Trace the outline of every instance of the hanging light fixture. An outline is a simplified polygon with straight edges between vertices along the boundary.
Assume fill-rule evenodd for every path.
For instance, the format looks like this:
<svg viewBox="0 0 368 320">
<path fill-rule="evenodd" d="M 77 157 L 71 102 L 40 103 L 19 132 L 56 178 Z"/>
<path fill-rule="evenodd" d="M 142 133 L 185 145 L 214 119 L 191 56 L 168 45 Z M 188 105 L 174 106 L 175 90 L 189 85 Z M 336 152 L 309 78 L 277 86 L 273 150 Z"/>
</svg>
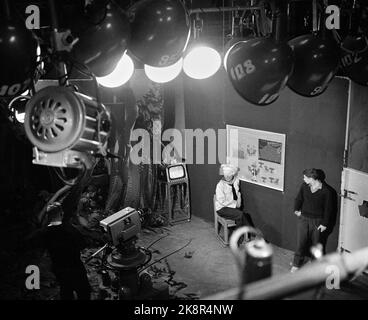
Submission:
<svg viewBox="0 0 368 320">
<path fill-rule="evenodd" d="M 8 98 L 16 96 L 20 94 L 30 87 L 34 79 L 34 75 L 38 62 L 38 41 L 32 31 L 27 29 L 23 21 L 15 14 L 11 11 L 10 4 L 10 0 L 1 1 L 0 18 L 0 98 Z"/>
<path fill-rule="evenodd" d="M 115 68 L 111 73 L 105 76 L 101 77 L 96 77 L 97 82 L 101 85 L 108 88 L 115 88 L 124 85 L 132 76 L 134 72 L 134 65 L 133 61 L 126 52 L 125 52 Z"/>
<path fill-rule="evenodd" d="M 182 57 L 179 61 L 170 66 L 166 67 L 158 68 L 160 67 L 153 67 L 148 65 L 144 65 L 144 68 L 146 76 L 151 80 L 157 83 L 165 83 L 171 81 L 177 77 L 180 73 L 182 69 L 183 63 L 183 59 Z"/>
<path fill-rule="evenodd" d="M 130 23 L 127 15 L 115 1 L 93 1 L 85 7 L 81 18 L 72 17 L 70 28 L 74 36 L 79 39 L 73 47 L 73 58 L 77 61 L 86 65 L 93 74 L 101 78 L 110 74 L 116 67 L 123 54 L 126 50 L 130 41 L 131 32 L 130 31 Z"/>
<path fill-rule="evenodd" d="M 186 46 L 190 30 L 190 26 L 188 16 L 183 1 L 177 0 L 140 0 L 128 10 L 130 18 L 130 22 L 132 38 L 128 47 L 133 56 L 137 58 L 141 63 L 156 67 L 166 67 L 175 63 L 181 58 Z"/>
<path fill-rule="evenodd" d="M 272 12 L 272 21 L 273 25 L 271 37 L 254 38 L 246 41 L 240 41 L 232 48 L 227 59 L 226 66 L 229 79 L 233 87 L 243 99 L 257 106 L 265 106 L 271 104 L 279 97 L 280 93 L 284 88 L 293 70 L 294 62 L 292 49 L 285 41 L 286 35 L 285 28 L 287 13 L 287 7 L 281 0 Z"/>
<path fill-rule="evenodd" d="M 231 34 L 227 36 L 228 39 L 225 45 L 223 50 L 224 54 L 223 65 L 226 71 L 227 67 L 226 65 L 227 63 L 227 59 L 230 52 L 236 44 L 241 41 L 245 41 L 254 38 L 255 33 L 252 27 L 250 27 L 250 22 L 248 21 L 252 19 L 253 12 L 249 17 L 245 18 L 247 22 L 244 28 L 243 23 L 244 12 L 241 17 L 238 11 L 234 12 L 236 13 L 232 12 L 231 27 Z"/>
<path fill-rule="evenodd" d="M 205 79 L 210 77 L 216 73 L 219 69 L 221 65 L 221 57 L 219 53 L 214 49 L 204 44 L 199 41 L 199 34 L 203 27 L 203 20 L 199 18 L 199 14 L 197 14 L 194 23 L 194 42 L 191 47 L 188 51 L 184 58 L 183 65 L 183 69 L 186 74 L 190 77 L 196 79 Z"/>
<path fill-rule="evenodd" d="M 229 45 L 227 51 L 226 48 L 224 49 L 226 50 L 225 53 L 223 61 L 223 65 L 226 71 L 227 71 L 227 61 L 229 54 L 236 44 L 242 40 L 239 40 L 239 41 L 231 43 L 231 45 Z"/>
</svg>

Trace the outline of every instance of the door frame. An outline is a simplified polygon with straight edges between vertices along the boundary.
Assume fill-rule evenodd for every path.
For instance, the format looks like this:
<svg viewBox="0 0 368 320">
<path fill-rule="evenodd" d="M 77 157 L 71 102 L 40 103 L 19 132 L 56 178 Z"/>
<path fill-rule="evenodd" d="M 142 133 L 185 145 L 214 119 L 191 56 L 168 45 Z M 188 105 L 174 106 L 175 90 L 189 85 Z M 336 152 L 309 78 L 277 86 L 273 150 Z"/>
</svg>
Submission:
<svg viewBox="0 0 368 320">
<path fill-rule="evenodd" d="M 340 193 L 339 195 L 341 200 L 340 203 L 340 213 L 339 226 L 338 241 L 338 245 L 337 249 L 339 253 L 345 251 L 343 248 L 343 238 L 342 240 L 343 232 L 343 214 L 345 195 L 345 188 L 347 171 L 348 165 L 347 166 L 348 161 L 349 139 L 349 134 L 350 118 L 352 98 L 352 85 L 353 83 L 351 79 L 346 77 L 338 77 L 348 81 L 349 85 L 348 93 L 348 97 L 347 114 L 346 119 L 345 140 L 343 166 L 341 174 L 341 180 Z"/>
</svg>

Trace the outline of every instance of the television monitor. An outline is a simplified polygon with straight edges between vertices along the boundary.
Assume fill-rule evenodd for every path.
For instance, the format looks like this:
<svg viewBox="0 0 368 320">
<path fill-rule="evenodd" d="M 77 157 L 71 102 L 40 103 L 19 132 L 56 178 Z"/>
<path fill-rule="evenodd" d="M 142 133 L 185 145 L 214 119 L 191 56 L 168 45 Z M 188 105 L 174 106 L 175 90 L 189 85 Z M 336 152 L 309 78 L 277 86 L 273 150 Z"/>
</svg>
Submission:
<svg viewBox="0 0 368 320">
<path fill-rule="evenodd" d="M 183 164 L 179 164 L 177 165 L 173 165 L 168 167 L 167 169 L 168 175 L 168 179 L 169 181 L 186 178 L 186 171 Z"/>
</svg>

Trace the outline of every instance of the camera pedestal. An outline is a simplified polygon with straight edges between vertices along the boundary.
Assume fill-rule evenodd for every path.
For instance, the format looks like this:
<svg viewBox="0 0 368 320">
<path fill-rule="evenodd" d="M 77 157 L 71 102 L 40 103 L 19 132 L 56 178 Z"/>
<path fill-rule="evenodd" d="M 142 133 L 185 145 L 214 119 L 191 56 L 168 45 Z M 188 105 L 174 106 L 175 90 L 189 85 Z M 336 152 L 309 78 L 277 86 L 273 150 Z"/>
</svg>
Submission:
<svg viewBox="0 0 368 320">
<path fill-rule="evenodd" d="M 169 299 L 169 294 L 168 285 L 162 281 L 161 284 L 159 280 L 153 284 L 151 276 L 147 273 L 143 273 L 139 275 L 138 269 L 146 262 L 147 256 L 145 252 L 135 246 L 135 241 L 134 240 L 121 244 L 110 253 L 107 258 L 107 262 L 111 268 L 118 272 L 118 277 L 119 281 L 118 286 L 118 299 L 121 300 L 159 299 Z"/>
<path fill-rule="evenodd" d="M 148 262 L 147 255 L 147 251 L 137 247 L 136 244 L 137 236 L 141 229 L 141 220 L 140 213 L 133 208 L 127 207 L 108 217 L 101 221 L 100 224 L 109 235 L 111 248 L 109 252 L 105 251 L 103 261 L 108 264 L 110 270 L 113 270 L 116 276 L 112 284 L 110 277 L 107 273 L 107 270 L 102 270 L 105 272 L 102 278 L 102 282 L 100 288 L 101 297 L 106 293 L 112 293 L 115 299 L 124 300 L 130 300 L 147 298 L 148 299 L 163 299 L 168 298 L 168 286 L 165 284 L 153 285 L 151 277 L 148 273 L 140 273 L 140 268 Z M 118 291 L 118 297 L 115 296 Z"/>
</svg>

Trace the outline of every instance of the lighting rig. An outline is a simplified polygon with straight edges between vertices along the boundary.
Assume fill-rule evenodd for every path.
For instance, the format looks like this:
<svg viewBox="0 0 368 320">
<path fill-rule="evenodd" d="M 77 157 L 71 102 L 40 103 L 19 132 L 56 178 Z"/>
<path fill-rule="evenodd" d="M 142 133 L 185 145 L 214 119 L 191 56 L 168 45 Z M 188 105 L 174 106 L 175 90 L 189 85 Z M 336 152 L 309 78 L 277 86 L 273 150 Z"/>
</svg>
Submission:
<svg viewBox="0 0 368 320">
<path fill-rule="evenodd" d="M 95 0 L 87 3 L 80 1 L 66 13 L 69 17 L 62 29 L 58 23 L 58 6 L 51 1 L 47 1 L 51 24 L 48 31 L 34 32 L 27 30 L 11 9 L 8 1 L 4 1 L 4 17 L 0 32 L 2 39 L 2 66 L 5 72 L 0 82 L 0 96 L 4 98 L 17 96 L 30 88 L 32 93 L 36 92 L 32 88 L 42 74 L 45 62 L 56 68 L 60 85 L 66 85 L 73 69 L 96 80 L 102 86 L 111 88 L 123 85 L 132 77 L 135 68 L 141 66 L 152 81 L 160 83 L 171 81 L 183 71 L 189 77 L 196 79 L 205 79 L 214 75 L 220 68 L 220 60 L 224 59 L 224 66 L 229 76 L 229 80 L 241 97 L 255 105 L 268 105 L 275 101 L 285 86 L 304 96 L 313 97 L 324 92 L 335 75 L 344 75 L 365 86 L 368 81 L 367 59 L 368 55 L 366 18 L 367 8 L 363 1 L 341 2 L 341 29 L 326 30 L 325 21 L 328 17 L 326 11 L 333 1 L 322 0 L 300 1 L 231 1 L 231 7 L 201 8 L 187 8 L 180 0 L 142 0 L 124 10 L 115 1 Z M 207 43 L 206 34 L 203 30 L 206 23 L 202 16 L 222 14 L 223 53 Z M 308 26 L 303 33 L 295 36 L 289 32 L 296 32 L 290 27 L 295 9 L 302 4 L 310 9 L 304 18 Z M 224 19 L 226 13 L 231 13 L 232 31 L 227 40 L 224 32 Z M 282 51 L 280 46 L 292 48 L 293 58 L 287 59 L 291 52 Z M 270 44 L 270 38 L 277 42 L 278 50 Z M 270 86 L 270 82 L 278 84 L 267 90 L 257 90 Z M 51 39 L 44 39 L 45 34 L 50 35 Z"/>
</svg>

